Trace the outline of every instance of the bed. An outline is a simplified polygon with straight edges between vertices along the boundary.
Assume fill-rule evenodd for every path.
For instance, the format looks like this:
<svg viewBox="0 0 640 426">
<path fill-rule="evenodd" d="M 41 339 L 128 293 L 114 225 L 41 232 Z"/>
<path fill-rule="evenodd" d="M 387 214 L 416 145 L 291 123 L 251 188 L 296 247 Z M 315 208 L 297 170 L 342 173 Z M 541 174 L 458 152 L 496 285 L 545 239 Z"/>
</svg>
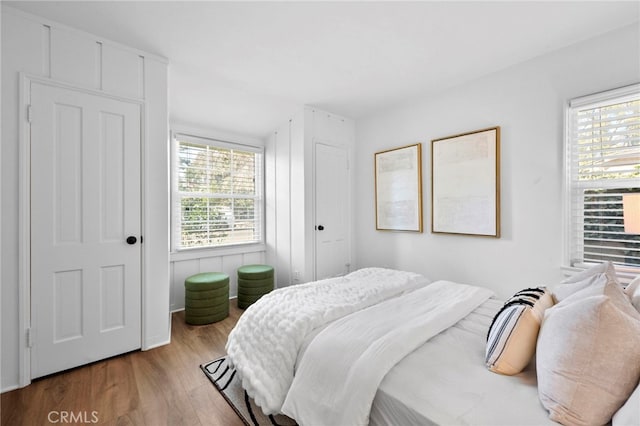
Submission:
<svg viewBox="0 0 640 426">
<path fill-rule="evenodd" d="M 539 399 L 534 361 L 520 374 L 509 376 L 492 373 L 485 365 L 487 330 L 504 302 L 487 289 L 445 281 L 432 282 L 419 274 L 380 268 L 367 268 L 342 277 L 276 290 L 248 309 L 229 336 L 226 352 L 240 375 L 244 389 L 267 414 L 283 412 L 303 424 L 327 424 L 416 425 L 449 424 L 535 425 L 554 424 Z M 633 419 L 627 413 L 620 419 Z"/>
<path fill-rule="evenodd" d="M 385 376 L 375 397 L 369 424 L 376 425 L 400 424 L 407 425 L 456 424 L 513 425 L 515 418 L 520 426 L 556 424 L 548 419 L 548 413 L 540 404 L 537 397 L 535 363 L 531 364 L 524 372 L 512 378 L 491 373 L 484 364 L 487 330 L 494 316 L 503 304 L 501 300 L 490 298 L 465 318 L 435 337 L 405 358 Z M 428 382 L 430 386 L 420 386 Z"/>
</svg>

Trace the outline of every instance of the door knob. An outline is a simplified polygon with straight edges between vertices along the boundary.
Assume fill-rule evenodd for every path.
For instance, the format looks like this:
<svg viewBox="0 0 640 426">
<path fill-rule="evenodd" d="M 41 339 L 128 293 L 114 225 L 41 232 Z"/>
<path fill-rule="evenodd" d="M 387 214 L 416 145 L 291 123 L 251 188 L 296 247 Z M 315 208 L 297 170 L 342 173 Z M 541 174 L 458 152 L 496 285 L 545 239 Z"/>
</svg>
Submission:
<svg viewBox="0 0 640 426">
<path fill-rule="evenodd" d="M 126 240 L 127 244 L 132 245 L 136 243 L 137 242 L 137 238 L 134 236 L 128 236 Z"/>
<path fill-rule="evenodd" d="M 324 230 L 324 226 L 322 225 L 320 225 L 316 228 L 320 231 L 323 231 Z"/>
</svg>

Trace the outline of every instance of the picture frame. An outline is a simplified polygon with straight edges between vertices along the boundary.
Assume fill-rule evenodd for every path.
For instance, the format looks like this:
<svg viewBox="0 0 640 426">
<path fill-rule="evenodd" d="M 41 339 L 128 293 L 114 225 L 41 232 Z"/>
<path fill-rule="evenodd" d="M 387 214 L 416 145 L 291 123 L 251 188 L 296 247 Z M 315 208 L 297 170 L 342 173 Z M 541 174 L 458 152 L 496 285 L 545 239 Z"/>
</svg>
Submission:
<svg viewBox="0 0 640 426">
<path fill-rule="evenodd" d="M 488 128 L 432 140 L 431 147 L 431 212 L 431 233 L 470 235 L 500 238 L 500 126 Z"/>
<path fill-rule="evenodd" d="M 423 232 L 422 205 L 422 143 L 414 144 L 374 153 L 376 224 L 376 230 Z"/>
</svg>

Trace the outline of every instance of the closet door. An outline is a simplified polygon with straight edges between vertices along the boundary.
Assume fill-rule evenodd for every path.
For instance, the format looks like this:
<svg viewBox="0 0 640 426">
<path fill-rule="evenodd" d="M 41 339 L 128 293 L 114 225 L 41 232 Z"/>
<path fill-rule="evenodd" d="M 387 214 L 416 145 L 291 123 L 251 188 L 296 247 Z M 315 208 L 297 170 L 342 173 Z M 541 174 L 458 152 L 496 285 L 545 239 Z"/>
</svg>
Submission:
<svg viewBox="0 0 640 426">
<path fill-rule="evenodd" d="M 31 365 L 32 379 L 136 349 L 141 348 L 141 116 L 140 105 L 90 93 L 37 83 L 31 83 L 31 286 L 32 340 Z"/>
<path fill-rule="evenodd" d="M 350 262 L 349 233 L 349 188 L 348 157 L 347 150 L 343 148 L 324 144 L 316 143 L 315 148 L 315 178 L 316 216 L 315 235 L 316 257 L 316 280 L 341 275 L 348 272 Z"/>
</svg>

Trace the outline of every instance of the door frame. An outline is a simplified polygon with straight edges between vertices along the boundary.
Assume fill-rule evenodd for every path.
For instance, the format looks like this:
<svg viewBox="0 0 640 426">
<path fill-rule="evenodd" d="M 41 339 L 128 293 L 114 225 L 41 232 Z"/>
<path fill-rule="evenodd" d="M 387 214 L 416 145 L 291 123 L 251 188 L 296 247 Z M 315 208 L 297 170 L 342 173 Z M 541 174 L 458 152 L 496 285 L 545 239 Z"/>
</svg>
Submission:
<svg viewBox="0 0 640 426">
<path fill-rule="evenodd" d="M 145 100 L 130 98 L 114 95 L 98 90 L 86 88 L 43 77 L 20 73 L 19 96 L 20 104 L 18 117 L 19 121 L 18 132 L 19 141 L 18 178 L 18 334 L 19 388 L 31 384 L 31 344 L 34 339 L 29 335 L 32 326 L 31 317 L 31 224 L 30 205 L 31 169 L 30 165 L 31 153 L 31 128 L 28 108 L 31 103 L 31 84 L 36 83 L 116 100 L 135 104 L 140 106 L 140 163 L 141 211 L 140 220 L 142 235 L 144 235 L 146 214 L 145 173 L 146 126 L 147 122 Z M 146 268 L 144 259 L 145 245 L 141 243 L 141 340 L 144 350 L 145 322 L 145 303 L 144 299 L 146 284 L 145 274 Z"/>
</svg>

